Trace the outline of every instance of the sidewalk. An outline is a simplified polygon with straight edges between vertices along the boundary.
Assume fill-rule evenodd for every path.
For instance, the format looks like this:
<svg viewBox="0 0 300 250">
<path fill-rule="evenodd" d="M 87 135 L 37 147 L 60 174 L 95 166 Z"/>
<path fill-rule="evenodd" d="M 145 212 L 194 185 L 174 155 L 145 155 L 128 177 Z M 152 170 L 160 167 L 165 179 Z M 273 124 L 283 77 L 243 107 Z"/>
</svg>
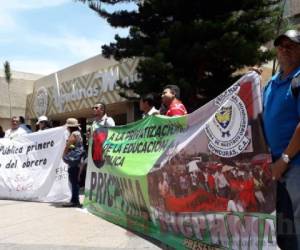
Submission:
<svg viewBox="0 0 300 250">
<path fill-rule="evenodd" d="M 122 228 L 93 215 L 89 214 L 85 210 L 76 208 L 59 208 L 47 203 L 26 202 L 6 200 L 0 200 L 0 249 L 23 249 L 27 250 L 48 249 L 54 250 L 63 249 L 75 250 L 80 249 L 132 249 L 161 249 L 150 242 Z"/>
</svg>

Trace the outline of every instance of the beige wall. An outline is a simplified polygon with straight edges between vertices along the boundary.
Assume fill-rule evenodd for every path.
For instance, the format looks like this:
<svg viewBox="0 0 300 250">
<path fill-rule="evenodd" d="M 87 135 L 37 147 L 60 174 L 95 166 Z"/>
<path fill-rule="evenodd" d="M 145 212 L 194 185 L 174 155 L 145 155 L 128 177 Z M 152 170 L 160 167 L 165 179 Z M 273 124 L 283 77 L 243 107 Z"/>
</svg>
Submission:
<svg viewBox="0 0 300 250">
<path fill-rule="evenodd" d="M 108 59 L 104 58 L 101 54 L 96 56 L 88 59 L 79 63 L 66 68 L 61 70 L 57 72 L 58 81 L 61 83 L 62 82 L 68 81 L 80 76 L 89 74 L 90 73 L 95 72 L 108 67 L 118 64 L 118 62 L 112 59 Z M 41 87 L 51 87 L 56 82 L 55 77 L 55 73 L 48 75 L 41 78 L 36 81 L 34 85 L 34 89 Z"/>
<path fill-rule="evenodd" d="M 285 15 L 289 17 L 299 15 L 300 13 L 300 1 L 298 0 L 289 0 L 286 2 L 285 11 Z"/>
<path fill-rule="evenodd" d="M 25 116 L 26 100 L 27 95 L 32 92 L 33 88 L 34 81 L 41 77 L 41 75 L 12 71 L 12 80 L 10 84 L 11 108 L 12 112 L 12 116 L 21 116 L 19 115 Z M 5 129 L 9 128 L 10 124 L 10 111 L 8 86 L 5 80 L 4 73 L 2 69 L 0 72 L 0 125 Z"/>
</svg>

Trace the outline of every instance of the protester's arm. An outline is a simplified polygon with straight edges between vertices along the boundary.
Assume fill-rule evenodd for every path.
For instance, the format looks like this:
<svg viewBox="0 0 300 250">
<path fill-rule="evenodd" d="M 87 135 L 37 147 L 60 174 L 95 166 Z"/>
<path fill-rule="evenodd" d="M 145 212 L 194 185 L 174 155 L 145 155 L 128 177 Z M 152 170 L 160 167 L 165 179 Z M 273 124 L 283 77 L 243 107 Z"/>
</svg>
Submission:
<svg viewBox="0 0 300 250">
<path fill-rule="evenodd" d="M 254 66 L 249 68 L 250 71 L 254 71 L 258 74 L 261 75 L 263 73 L 263 69 L 260 67 Z"/>
<path fill-rule="evenodd" d="M 68 153 L 71 148 L 71 144 L 72 146 L 76 141 L 75 137 L 72 135 L 71 134 L 67 140 L 65 148 L 64 147 L 63 157 Z"/>
<path fill-rule="evenodd" d="M 290 141 L 290 142 L 287 147 L 284 151 L 284 154 L 287 154 L 291 160 L 292 159 L 293 159 L 300 150 L 300 123 L 298 123 L 298 124 Z M 287 169 L 288 168 L 288 164 L 283 161 L 282 158 L 279 158 L 272 166 L 272 173 L 273 177 L 277 180 L 280 179 L 283 174 Z"/>
<path fill-rule="evenodd" d="M 81 176 L 86 166 L 84 162 L 85 161 L 81 161 L 79 167 L 78 179 L 79 183 L 81 179 Z"/>
</svg>

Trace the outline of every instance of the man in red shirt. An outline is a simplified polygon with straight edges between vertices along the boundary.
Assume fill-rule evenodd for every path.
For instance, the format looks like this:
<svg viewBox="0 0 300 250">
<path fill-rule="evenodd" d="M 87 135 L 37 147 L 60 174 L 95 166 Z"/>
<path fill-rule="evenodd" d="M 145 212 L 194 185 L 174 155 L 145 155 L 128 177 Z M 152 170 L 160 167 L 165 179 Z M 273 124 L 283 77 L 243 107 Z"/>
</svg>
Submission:
<svg viewBox="0 0 300 250">
<path fill-rule="evenodd" d="M 180 95 L 180 90 L 178 86 L 176 85 L 167 85 L 166 87 L 165 85 L 162 95 L 162 103 L 165 107 L 160 109 L 160 113 L 167 116 L 182 116 L 187 114 L 187 112 L 185 107 L 179 99 L 177 99 Z M 162 109 L 166 108 L 165 109 L 165 110 Z"/>
</svg>

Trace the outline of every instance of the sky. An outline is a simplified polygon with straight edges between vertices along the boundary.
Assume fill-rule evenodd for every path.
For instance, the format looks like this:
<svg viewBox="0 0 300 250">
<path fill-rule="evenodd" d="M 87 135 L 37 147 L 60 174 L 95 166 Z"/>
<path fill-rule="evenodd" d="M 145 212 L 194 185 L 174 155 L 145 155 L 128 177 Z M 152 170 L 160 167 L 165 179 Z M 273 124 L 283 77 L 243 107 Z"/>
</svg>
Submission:
<svg viewBox="0 0 300 250">
<path fill-rule="evenodd" d="M 72 0 L 0 0 L 0 69 L 5 61 L 9 61 L 12 70 L 38 74 L 47 75 L 77 63 L 101 53 L 101 46 L 114 41 L 115 33 L 123 37 L 128 35 L 128 29 L 116 29 L 111 27 L 105 20 L 99 16 L 85 4 Z M 132 9 L 136 6 L 129 4 L 120 6 L 120 8 Z"/>
</svg>

